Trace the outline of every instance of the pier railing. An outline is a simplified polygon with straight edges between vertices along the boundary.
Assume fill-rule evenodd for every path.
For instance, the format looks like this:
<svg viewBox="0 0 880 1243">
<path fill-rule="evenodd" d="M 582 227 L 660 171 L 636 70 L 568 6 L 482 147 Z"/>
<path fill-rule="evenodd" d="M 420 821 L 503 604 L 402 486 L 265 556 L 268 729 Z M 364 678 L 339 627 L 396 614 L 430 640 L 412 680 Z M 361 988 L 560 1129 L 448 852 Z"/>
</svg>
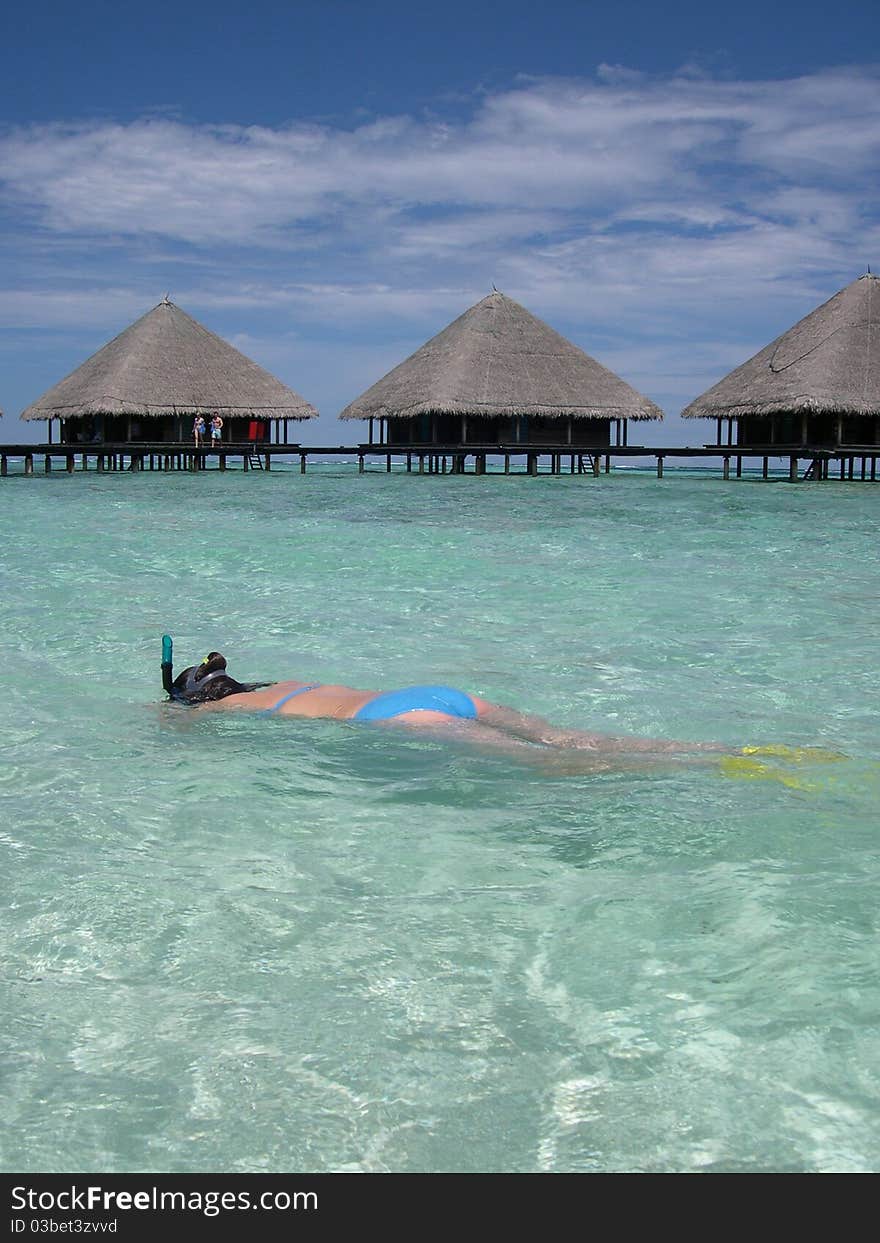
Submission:
<svg viewBox="0 0 880 1243">
<path fill-rule="evenodd" d="M 614 463 L 636 459 L 654 460 L 657 477 L 662 478 L 666 461 L 720 460 L 722 478 L 742 477 L 744 463 L 760 463 L 763 478 L 770 477 L 770 460 L 780 460 L 787 465 L 789 480 L 843 478 L 876 481 L 880 446 L 842 446 L 835 448 L 805 445 L 741 446 L 579 446 L 568 444 L 468 444 L 423 445 L 362 444 L 331 446 L 227 442 L 216 448 L 183 442 L 125 443 L 30 444 L 0 444 L 0 476 L 8 476 L 10 462 L 22 462 L 25 476 L 41 471 L 137 471 L 270 470 L 274 458 L 293 458 L 305 474 L 310 460 L 343 457 L 356 459 L 361 474 L 369 468 L 435 474 L 487 474 L 489 459 L 502 463 L 492 474 L 575 474 L 597 476 L 610 471 Z"/>
</svg>

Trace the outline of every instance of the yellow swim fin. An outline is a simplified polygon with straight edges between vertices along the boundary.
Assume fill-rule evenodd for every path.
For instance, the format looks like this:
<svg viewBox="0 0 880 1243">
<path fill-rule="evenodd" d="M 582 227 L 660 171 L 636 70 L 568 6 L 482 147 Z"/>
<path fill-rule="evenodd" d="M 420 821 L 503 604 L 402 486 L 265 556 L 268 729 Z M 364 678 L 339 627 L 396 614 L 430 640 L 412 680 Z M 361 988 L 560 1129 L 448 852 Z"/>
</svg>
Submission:
<svg viewBox="0 0 880 1243">
<path fill-rule="evenodd" d="M 741 755 L 746 756 L 760 755 L 784 759 L 794 763 L 813 762 L 838 762 L 848 758 L 844 753 L 813 747 L 791 747 L 784 744 L 769 744 L 761 746 L 748 746 L 741 748 Z"/>
<path fill-rule="evenodd" d="M 801 773 L 794 774 L 788 764 L 804 764 L 810 761 L 829 763 L 847 758 L 838 751 L 824 751 L 818 747 L 787 747 L 779 743 L 765 747 L 743 747 L 739 756 L 723 756 L 718 763 L 723 776 L 748 781 L 777 781 L 788 788 L 811 792 L 826 787 L 830 778 L 825 778 L 824 782 L 807 780 Z M 766 756 L 772 759 L 784 759 L 787 764 L 764 763 L 752 756 Z"/>
<path fill-rule="evenodd" d="M 821 788 L 819 784 L 807 781 L 801 777 L 793 775 L 785 769 L 773 766 L 745 756 L 727 756 L 720 759 L 719 767 L 722 774 L 731 779 L 754 780 L 772 780 L 777 781 L 789 788 L 809 792 L 815 791 Z M 750 753 L 768 753 L 761 748 L 751 748 Z M 776 752 L 771 750 L 770 755 L 776 755 Z"/>
</svg>

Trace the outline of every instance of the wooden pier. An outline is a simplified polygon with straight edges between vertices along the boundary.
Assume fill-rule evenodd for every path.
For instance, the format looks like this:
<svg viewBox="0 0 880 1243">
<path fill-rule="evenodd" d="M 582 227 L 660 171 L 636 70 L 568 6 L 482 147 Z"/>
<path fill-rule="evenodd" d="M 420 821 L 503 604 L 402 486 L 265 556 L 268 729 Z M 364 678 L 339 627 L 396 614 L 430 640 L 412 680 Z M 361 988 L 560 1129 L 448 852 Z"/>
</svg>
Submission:
<svg viewBox="0 0 880 1243">
<path fill-rule="evenodd" d="M 566 444 L 475 444 L 421 445 L 357 444 L 349 446 L 303 446 L 298 444 L 224 443 L 220 449 L 183 443 L 127 443 L 0 445 L 0 477 L 8 476 L 10 461 L 22 461 L 24 475 L 33 475 L 36 470 L 119 472 L 216 470 L 269 471 L 275 457 L 298 459 L 299 471 L 305 475 L 310 458 L 345 457 L 357 459 L 359 473 L 379 469 L 389 473 L 394 469 L 423 474 L 488 474 L 488 459 L 498 459 L 502 465 L 491 474 L 574 474 L 592 476 L 610 473 L 613 464 L 639 458 L 654 459 L 657 477 L 662 479 L 666 461 L 720 460 L 722 479 L 742 478 L 744 463 L 761 464 L 762 479 L 770 478 L 770 460 L 780 460 L 787 465 L 788 480 L 821 480 L 876 481 L 880 446 L 844 446 L 834 449 L 804 445 L 664 447 L 623 445 L 585 449 Z"/>
</svg>

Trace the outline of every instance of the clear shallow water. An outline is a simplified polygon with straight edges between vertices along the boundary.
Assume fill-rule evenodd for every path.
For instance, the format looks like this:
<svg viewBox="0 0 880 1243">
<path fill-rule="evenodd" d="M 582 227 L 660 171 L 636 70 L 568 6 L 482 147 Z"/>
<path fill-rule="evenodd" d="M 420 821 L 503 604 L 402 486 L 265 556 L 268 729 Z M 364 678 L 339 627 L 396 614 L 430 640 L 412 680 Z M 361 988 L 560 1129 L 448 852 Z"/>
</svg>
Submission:
<svg viewBox="0 0 880 1243">
<path fill-rule="evenodd" d="M 6 672 L 2 721 L 0 876 L 4 900 L 0 1005 L 1 1168 L 24 1170 L 869 1170 L 880 1162 L 877 927 L 879 765 L 876 646 L 878 488 L 853 484 L 797 485 L 686 478 L 436 478 L 330 469 L 264 475 L 11 477 L 1 482 L 0 635 Z M 173 633 L 178 669 L 217 646 L 241 678 L 300 677 L 380 688 L 420 681 L 449 682 L 573 726 L 664 737 L 823 745 L 848 753 L 848 762 L 798 767 L 794 788 L 772 779 L 733 780 L 701 767 L 563 778 L 411 735 L 344 724 L 191 714 L 159 706 L 161 632 Z"/>
</svg>

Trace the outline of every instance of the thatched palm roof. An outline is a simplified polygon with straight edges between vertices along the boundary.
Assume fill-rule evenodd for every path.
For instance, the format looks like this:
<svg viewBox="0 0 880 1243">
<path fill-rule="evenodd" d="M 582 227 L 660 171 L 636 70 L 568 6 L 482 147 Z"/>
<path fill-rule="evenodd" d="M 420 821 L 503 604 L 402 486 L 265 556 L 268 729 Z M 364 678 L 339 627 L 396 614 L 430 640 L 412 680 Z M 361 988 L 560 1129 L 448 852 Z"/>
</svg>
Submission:
<svg viewBox="0 0 880 1243">
<path fill-rule="evenodd" d="M 22 419 L 68 418 L 94 414 L 133 414 L 151 416 L 217 411 L 227 417 L 247 416 L 268 419 L 304 419 L 317 417 L 317 411 L 302 397 L 172 303 L 166 299 L 98 351 L 22 413 Z"/>
<path fill-rule="evenodd" d="M 880 278 L 869 273 L 851 283 L 746 362 L 734 370 L 682 410 L 683 417 L 733 417 L 802 412 L 866 415 L 880 414 Z"/>
<path fill-rule="evenodd" d="M 530 415 L 564 417 L 660 419 L 664 416 L 657 406 L 512 299 L 495 290 L 463 314 L 345 408 L 339 418 L 412 417 L 425 413 L 456 413 L 493 416 Z"/>
</svg>

